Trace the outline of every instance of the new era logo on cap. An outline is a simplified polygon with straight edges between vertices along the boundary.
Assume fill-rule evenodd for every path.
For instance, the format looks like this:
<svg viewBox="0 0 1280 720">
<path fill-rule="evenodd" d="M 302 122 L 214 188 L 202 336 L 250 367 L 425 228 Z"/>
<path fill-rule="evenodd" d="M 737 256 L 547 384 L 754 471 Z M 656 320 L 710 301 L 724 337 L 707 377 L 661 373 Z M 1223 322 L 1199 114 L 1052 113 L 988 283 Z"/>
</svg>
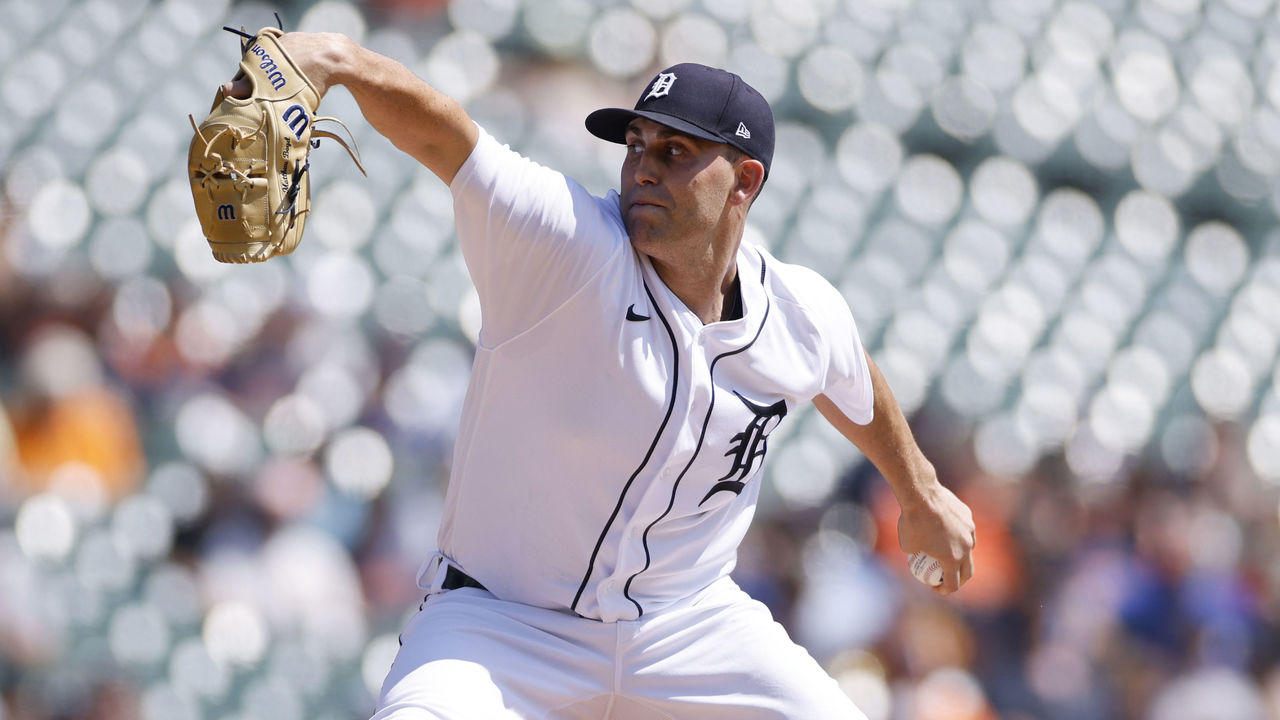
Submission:
<svg viewBox="0 0 1280 720">
<path fill-rule="evenodd" d="M 616 143 L 625 143 L 626 126 L 636 117 L 644 117 L 683 133 L 713 141 L 729 144 L 762 163 L 767 177 L 774 149 L 774 121 L 771 109 L 762 95 L 734 73 L 694 63 L 683 63 L 668 68 L 657 74 L 648 85 L 633 109 L 607 108 L 592 112 L 586 119 L 586 128 L 598 137 Z"/>
</svg>

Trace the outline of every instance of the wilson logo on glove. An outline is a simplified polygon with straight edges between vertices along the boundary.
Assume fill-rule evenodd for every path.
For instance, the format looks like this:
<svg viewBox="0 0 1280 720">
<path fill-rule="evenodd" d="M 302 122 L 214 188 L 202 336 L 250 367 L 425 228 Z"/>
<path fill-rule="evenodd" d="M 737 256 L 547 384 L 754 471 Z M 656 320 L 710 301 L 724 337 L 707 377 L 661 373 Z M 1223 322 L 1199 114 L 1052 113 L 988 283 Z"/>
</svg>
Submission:
<svg viewBox="0 0 1280 720">
<path fill-rule="evenodd" d="M 294 251 L 300 242 L 310 205 L 309 153 L 321 137 L 333 139 L 345 148 L 361 172 L 365 173 L 357 153 L 341 137 L 315 127 L 321 121 L 333 121 L 346 128 L 338 119 L 314 115 L 321 99 L 318 91 L 279 43 L 283 30 L 266 26 L 254 36 L 231 28 L 224 28 L 243 37 L 242 56 L 235 80 L 248 79 L 253 86 L 248 98 L 239 99 L 218 91 L 209 114 L 199 125 L 191 118 L 194 134 L 188 152 L 189 177 L 198 218 L 216 261 L 231 263 L 259 262 Z"/>
<path fill-rule="evenodd" d="M 301 141 L 303 132 L 306 130 L 310 122 L 306 110 L 303 106 L 295 104 L 286 109 L 281 117 L 294 133 L 297 139 Z"/>
<path fill-rule="evenodd" d="M 275 90 L 281 90 L 287 85 L 287 79 L 282 72 L 279 71 L 277 65 L 270 55 L 266 53 L 260 45 L 254 44 L 250 51 L 255 55 L 263 59 L 259 66 L 264 72 L 267 79 L 272 85 Z"/>
</svg>

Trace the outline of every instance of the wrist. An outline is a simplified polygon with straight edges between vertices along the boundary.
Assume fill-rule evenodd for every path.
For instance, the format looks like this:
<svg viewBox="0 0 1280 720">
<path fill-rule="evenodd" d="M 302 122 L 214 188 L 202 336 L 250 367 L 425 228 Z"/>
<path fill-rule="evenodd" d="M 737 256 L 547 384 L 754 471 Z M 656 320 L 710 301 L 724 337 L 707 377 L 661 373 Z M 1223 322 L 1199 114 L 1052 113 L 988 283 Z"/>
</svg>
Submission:
<svg viewBox="0 0 1280 720">
<path fill-rule="evenodd" d="M 890 487 L 902 511 L 908 514 L 915 512 L 926 511 L 935 506 L 943 488 L 933 465 L 921 457 L 912 467 L 906 476 L 890 481 Z"/>
<path fill-rule="evenodd" d="M 334 33 L 329 35 L 325 51 L 320 55 L 329 86 L 340 85 L 346 85 L 353 81 L 357 69 L 360 65 L 358 54 L 363 49 L 346 35 Z"/>
</svg>

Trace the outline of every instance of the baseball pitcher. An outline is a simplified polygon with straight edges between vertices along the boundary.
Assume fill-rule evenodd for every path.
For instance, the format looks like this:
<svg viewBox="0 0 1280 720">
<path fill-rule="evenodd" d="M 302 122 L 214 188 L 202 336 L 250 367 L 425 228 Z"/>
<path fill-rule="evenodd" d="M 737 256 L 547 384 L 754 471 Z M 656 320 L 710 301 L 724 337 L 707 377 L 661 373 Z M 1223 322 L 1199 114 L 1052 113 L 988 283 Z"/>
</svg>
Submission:
<svg viewBox="0 0 1280 720">
<path fill-rule="evenodd" d="M 938 558 L 944 574 L 938 593 L 952 593 L 970 578 L 975 532 L 970 510 L 942 484 L 918 447 L 884 378 L 864 350 L 850 309 L 841 295 L 815 271 L 782 262 L 742 239 L 748 210 L 768 177 L 774 150 L 774 120 L 767 100 L 735 74 L 691 63 L 667 68 L 648 81 L 634 107 L 601 109 L 585 119 L 592 135 L 625 146 L 617 191 L 595 197 L 572 179 L 518 155 L 475 124 L 458 103 L 434 89 L 401 64 L 334 34 L 286 34 L 278 41 L 318 89 L 346 85 L 373 127 L 436 174 L 452 191 L 459 242 L 481 302 L 483 319 L 438 540 L 418 579 L 427 597 L 407 626 L 379 700 L 375 719 L 467 718 L 756 719 L 844 720 L 864 717 L 823 668 L 730 579 L 738 547 L 754 514 L 771 433 L 810 401 L 885 475 L 900 504 L 900 546 Z M 241 97 L 247 90 L 229 82 L 226 94 Z"/>
</svg>

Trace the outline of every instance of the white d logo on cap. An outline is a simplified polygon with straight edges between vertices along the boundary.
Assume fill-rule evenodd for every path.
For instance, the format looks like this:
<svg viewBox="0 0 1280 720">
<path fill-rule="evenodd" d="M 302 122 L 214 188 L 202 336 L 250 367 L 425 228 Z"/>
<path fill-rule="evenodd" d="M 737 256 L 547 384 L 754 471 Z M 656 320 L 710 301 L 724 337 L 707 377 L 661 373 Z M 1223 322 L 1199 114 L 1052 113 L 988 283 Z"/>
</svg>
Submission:
<svg viewBox="0 0 1280 720">
<path fill-rule="evenodd" d="M 668 95 L 676 79 L 675 73 L 660 73 L 653 83 L 649 92 L 644 99 L 646 101 L 650 99 Z"/>
</svg>

